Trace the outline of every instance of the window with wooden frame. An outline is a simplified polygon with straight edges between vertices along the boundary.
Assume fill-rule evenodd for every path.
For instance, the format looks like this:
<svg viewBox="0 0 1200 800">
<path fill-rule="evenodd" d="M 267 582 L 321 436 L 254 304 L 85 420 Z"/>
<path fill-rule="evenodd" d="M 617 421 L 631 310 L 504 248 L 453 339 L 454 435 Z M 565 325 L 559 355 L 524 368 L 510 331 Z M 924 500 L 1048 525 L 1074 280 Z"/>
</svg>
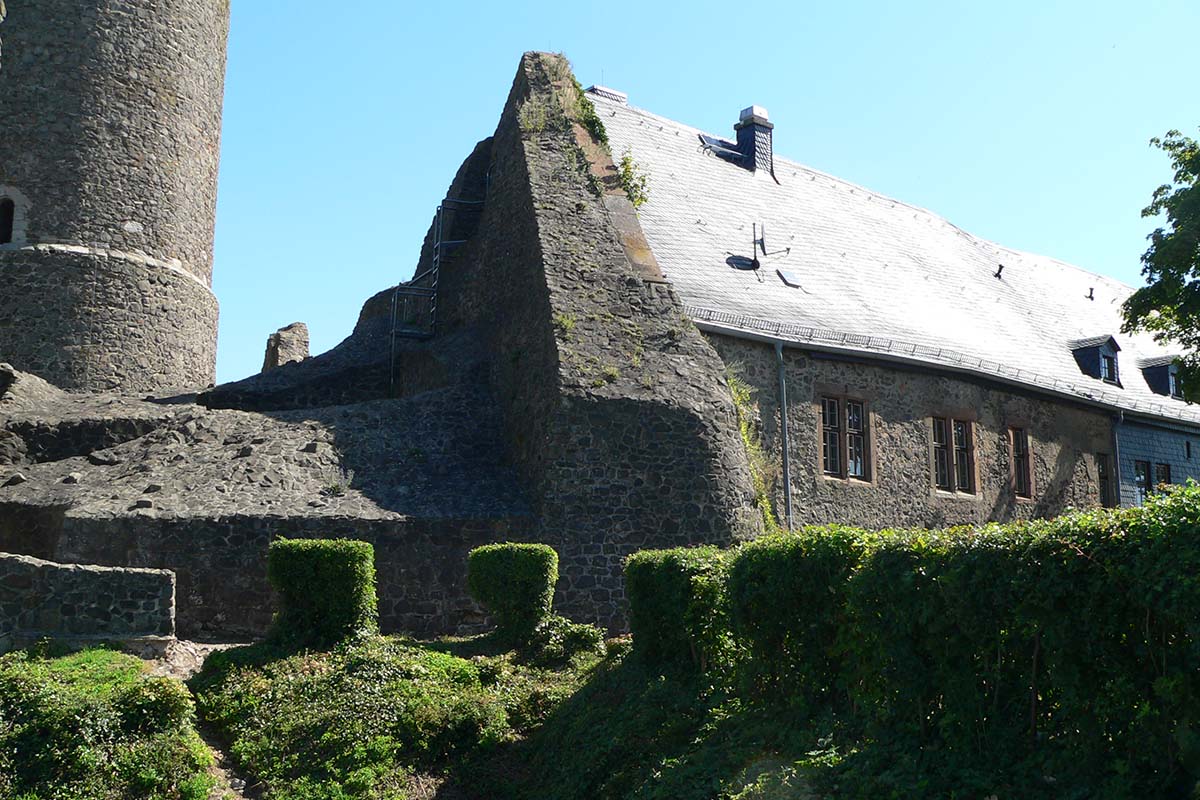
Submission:
<svg viewBox="0 0 1200 800">
<path fill-rule="evenodd" d="M 1097 454 L 1096 459 L 1101 505 L 1106 508 L 1112 508 L 1118 505 L 1112 474 L 1111 457 L 1107 454 Z"/>
<path fill-rule="evenodd" d="M 1153 490 L 1150 462 L 1141 460 L 1134 460 L 1134 468 L 1135 482 L 1137 493 L 1137 498 L 1139 505 L 1144 502 Z"/>
<path fill-rule="evenodd" d="M 827 396 L 821 399 L 822 472 L 828 477 L 845 478 L 865 481 L 870 480 L 870 427 L 867 407 L 863 401 L 848 398 Z"/>
<path fill-rule="evenodd" d="M 1172 366 L 1169 370 L 1168 375 L 1168 390 L 1171 397 L 1178 399 L 1183 399 L 1184 395 L 1182 386 L 1177 368 Z"/>
<path fill-rule="evenodd" d="M 1172 483 L 1171 476 L 1171 466 L 1168 464 L 1159 463 L 1155 465 L 1155 488 L 1164 485 L 1169 485 Z"/>
<path fill-rule="evenodd" d="M 933 417 L 932 422 L 933 466 L 934 482 L 937 490 L 975 494 L 974 459 L 974 439 L 972 422 L 940 417 Z"/>
<path fill-rule="evenodd" d="M 1032 498 L 1032 463 L 1029 437 L 1026 429 L 1014 427 L 1009 429 L 1012 458 L 1012 485 L 1017 498 Z"/>
</svg>

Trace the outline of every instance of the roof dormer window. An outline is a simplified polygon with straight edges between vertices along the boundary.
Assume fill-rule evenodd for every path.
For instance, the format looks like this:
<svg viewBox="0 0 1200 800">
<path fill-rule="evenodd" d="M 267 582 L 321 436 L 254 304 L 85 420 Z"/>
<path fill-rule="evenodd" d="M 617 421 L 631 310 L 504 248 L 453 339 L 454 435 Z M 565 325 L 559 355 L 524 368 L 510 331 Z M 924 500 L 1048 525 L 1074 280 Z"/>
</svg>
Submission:
<svg viewBox="0 0 1200 800">
<path fill-rule="evenodd" d="M 1177 356 L 1172 355 L 1142 359 L 1137 363 L 1140 368 L 1148 386 L 1155 393 L 1182 400 L 1184 396 L 1182 381 L 1178 371 Z"/>
<path fill-rule="evenodd" d="M 1091 377 L 1099 379 L 1116 386 L 1121 386 L 1119 374 L 1118 354 L 1121 349 L 1112 336 L 1103 335 L 1079 340 L 1069 343 L 1081 372 Z"/>
<path fill-rule="evenodd" d="M 1119 377 L 1117 359 L 1115 355 L 1105 354 L 1101 354 L 1101 379 L 1110 383 L 1119 385 Z"/>
</svg>

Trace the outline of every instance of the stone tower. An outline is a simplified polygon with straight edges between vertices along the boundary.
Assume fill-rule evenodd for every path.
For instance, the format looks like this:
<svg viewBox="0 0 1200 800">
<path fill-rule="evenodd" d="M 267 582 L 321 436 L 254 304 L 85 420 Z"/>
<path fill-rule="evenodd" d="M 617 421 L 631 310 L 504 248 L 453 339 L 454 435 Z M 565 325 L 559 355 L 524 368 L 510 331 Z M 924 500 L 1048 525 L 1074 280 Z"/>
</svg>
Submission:
<svg viewBox="0 0 1200 800">
<path fill-rule="evenodd" d="M 217 303 L 211 291 L 212 251 L 229 0 L 1 0 L 0 51 L 0 359 L 73 391 L 115 390 L 137 392 L 204 387 L 214 379 Z"/>
</svg>

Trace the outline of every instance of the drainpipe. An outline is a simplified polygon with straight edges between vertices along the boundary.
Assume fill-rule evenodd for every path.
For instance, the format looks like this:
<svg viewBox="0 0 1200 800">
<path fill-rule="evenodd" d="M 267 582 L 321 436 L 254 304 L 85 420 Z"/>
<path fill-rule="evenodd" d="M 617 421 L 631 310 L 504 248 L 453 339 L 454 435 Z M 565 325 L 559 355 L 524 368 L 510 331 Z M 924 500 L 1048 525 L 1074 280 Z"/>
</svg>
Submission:
<svg viewBox="0 0 1200 800">
<path fill-rule="evenodd" d="M 1113 417 L 1112 436 L 1113 458 L 1115 463 L 1114 467 L 1115 471 L 1117 508 L 1123 506 L 1123 488 L 1122 467 L 1120 454 L 1118 428 L 1124 421 L 1124 411 L 1119 409 Z"/>
<path fill-rule="evenodd" d="M 786 527 L 790 532 L 793 528 L 793 518 L 792 497 L 790 477 L 790 449 L 787 408 L 787 396 L 783 345 L 781 341 L 775 341 L 775 347 L 778 371 L 780 423 L 782 435 L 782 467 L 784 486 L 784 496 Z"/>
</svg>

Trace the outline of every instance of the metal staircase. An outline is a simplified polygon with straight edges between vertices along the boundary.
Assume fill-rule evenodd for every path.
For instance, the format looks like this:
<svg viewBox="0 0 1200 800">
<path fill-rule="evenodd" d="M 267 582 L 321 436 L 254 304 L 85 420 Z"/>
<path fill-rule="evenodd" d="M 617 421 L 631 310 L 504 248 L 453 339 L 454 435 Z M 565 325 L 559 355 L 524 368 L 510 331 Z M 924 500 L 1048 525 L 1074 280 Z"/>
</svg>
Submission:
<svg viewBox="0 0 1200 800">
<path fill-rule="evenodd" d="M 395 362 L 398 338 L 429 339 L 436 334 L 439 277 L 440 269 L 451 248 L 465 244 L 469 239 L 445 239 L 446 232 L 453 229 L 458 214 L 482 213 L 484 200 L 468 200 L 446 197 L 437 209 L 434 224 L 431 264 L 430 268 L 395 287 L 391 305 L 389 390 L 394 396 L 396 380 Z"/>
</svg>

